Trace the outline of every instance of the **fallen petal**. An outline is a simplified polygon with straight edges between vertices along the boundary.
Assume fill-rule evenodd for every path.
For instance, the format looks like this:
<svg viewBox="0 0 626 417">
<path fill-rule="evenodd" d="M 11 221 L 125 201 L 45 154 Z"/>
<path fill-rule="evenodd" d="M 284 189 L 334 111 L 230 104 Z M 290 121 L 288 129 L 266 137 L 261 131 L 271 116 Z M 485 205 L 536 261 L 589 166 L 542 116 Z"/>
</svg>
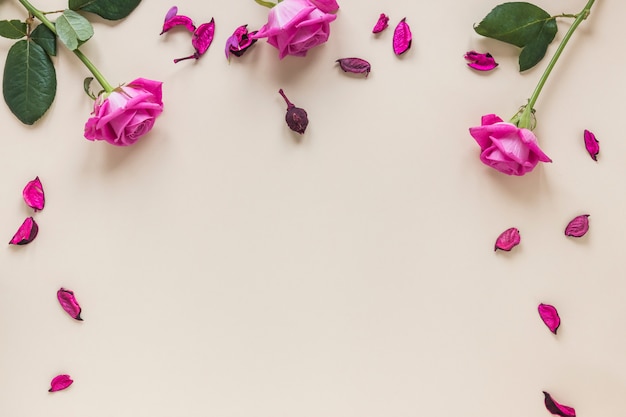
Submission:
<svg viewBox="0 0 626 417">
<path fill-rule="evenodd" d="M 554 306 L 541 303 L 538 307 L 538 311 L 541 318 L 546 325 L 552 333 L 557 334 L 557 330 L 560 325 L 560 318 L 556 309 Z"/>
<path fill-rule="evenodd" d="M 182 15 L 176 15 L 170 16 L 172 8 L 170 10 L 166 16 L 166 19 L 163 25 L 161 35 L 167 32 L 173 28 L 177 26 L 185 26 L 188 31 L 193 33 L 196 28 L 192 21 L 189 17 Z"/>
<path fill-rule="evenodd" d="M 283 97 L 287 105 L 286 122 L 290 129 L 298 133 L 303 134 L 308 126 L 308 117 L 307 113 L 304 109 L 296 107 L 287 97 L 281 88 L 278 93 Z"/>
<path fill-rule="evenodd" d="M 67 290 L 63 288 L 60 288 L 57 293 L 57 297 L 59 302 L 62 307 L 70 316 L 76 320 L 82 321 L 83 320 L 80 316 L 82 310 L 74 295 L 73 291 Z"/>
<path fill-rule="evenodd" d="M 389 17 L 387 16 L 383 13 L 381 13 L 377 22 L 374 27 L 372 31 L 372 33 L 379 33 L 386 29 L 388 26 Z"/>
<path fill-rule="evenodd" d="M 257 39 L 253 39 L 249 36 L 256 34 L 257 30 L 249 33 L 247 29 L 247 25 L 242 25 L 236 29 L 232 35 L 227 39 L 225 49 L 225 54 L 227 59 L 230 59 L 230 54 L 240 57 L 249 48 L 257 41 Z"/>
<path fill-rule="evenodd" d="M 548 411 L 554 415 L 558 415 L 562 417 L 576 417 L 575 409 L 571 407 L 560 404 L 553 399 L 549 393 L 543 391 L 545 399 L 544 398 L 545 405 Z"/>
<path fill-rule="evenodd" d="M 509 228 L 500 234 L 496 241 L 494 250 L 499 250 L 509 251 L 520 243 L 521 239 L 518 228 Z"/>
<path fill-rule="evenodd" d="M 365 73 L 365 77 L 367 77 L 371 69 L 371 65 L 368 61 L 358 58 L 343 58 L 336 61 L 344 72 L 357 73 Z"/>
<path fill-rule="evenodd" d="M 29 243 L 34 240 L 37 235 L 38 231 L 38 226 L 32 217 L 27 217 L 24 221 L 8 244 L 17 245 L 24 245 Z"/>
<path fill-rule="evenodd" d="M 193 35 L 192 40 L 192 45 L 200 56 L 204 54 L 212 43 L 214 35 L 215 27 L 214 19 L 212 18 L 210 22 L 202 24 L 197 28 Z"/>
<path fill-rule="evenodd" d="M 65 374 L 64 374 L 56 376 L 52 379 L 51 383 L 51 387 L 48 392 L 54 392 L 58 391 L 63 390 L 69 387 L 73 382 L 69 375 Z"/>
<path fill-rule="evenodd" d="M 23 191 L 23 196 L 24 200 L 28 206 L 32 208 L 36 211 L 43 210 L 45 203 L 45 198 L 43 188 L 41 182 L 37 176 L 34 180 L 28 182 Z"/>
<path fill-rule="evenodd" d="M 464 58 L 468 61 L 467 65 L 472 68 L 481 71 L 489 71 L 494 69 L 498 64 L 490 53 L 479 53 L 475 51 L 470 51 L 466 53 Z"/>
<path fill-rule="evenodd" d="M 589 222 L 588 217 L 590 215 L 586 214 L 582 215 L 576 217 L 570 221 L 566 227 L 565 232 L 566 236 L 576 237 L 580 237 L 584 236 L 587 232 L 589 228 Z"/>
<path fill-rule="evenodd" d="M 412 36 L 411 31 L 409 26 L 406 22 L 406 18 L 403 18 L 398 24 L 394 30 L 393 43 L 393 48 L 396 55 L 400 55 L 406 52 L 411 46 L 412 40 Z"/>
<path fill-rule="evenodd" d="M 597 162 L 597 156 L 600 150 L 599 143 L 594 134 L 588 130 L 584 130 L 584 140 L 585 146 L 592 159 Z"/>
</svg>

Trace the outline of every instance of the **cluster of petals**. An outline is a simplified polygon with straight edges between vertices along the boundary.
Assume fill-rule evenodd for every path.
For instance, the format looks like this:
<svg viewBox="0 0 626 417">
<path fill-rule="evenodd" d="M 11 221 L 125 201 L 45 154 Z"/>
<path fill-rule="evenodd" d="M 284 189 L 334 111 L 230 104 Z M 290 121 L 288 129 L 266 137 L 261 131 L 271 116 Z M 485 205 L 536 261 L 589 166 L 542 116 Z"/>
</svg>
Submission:
<svg viewBox="0 0 626 417">
<path fill-rule="evenodd" d="M 240 57 L 258 40 L 251 37 L 257 33 L 257 31 L 248 32 L 247 25 L 241 25 L 235 30 L 231 36 L 227 39 L 225 47 L 225 54 L 227 59 L 230 59 L 230 54 Z"/>
</svg>

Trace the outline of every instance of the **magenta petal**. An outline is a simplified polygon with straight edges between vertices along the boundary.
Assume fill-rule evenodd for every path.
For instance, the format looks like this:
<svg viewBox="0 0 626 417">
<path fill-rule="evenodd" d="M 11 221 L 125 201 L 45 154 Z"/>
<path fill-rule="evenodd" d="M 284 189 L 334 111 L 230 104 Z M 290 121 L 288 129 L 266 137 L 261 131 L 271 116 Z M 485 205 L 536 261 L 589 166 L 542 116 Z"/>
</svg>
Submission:
<svg viewBox="0 0 626 417">
<path fill-rule="evenodd" d="M 168 11 L 166 14 L 164 21 L 165 22 L 166 22 L 176 16 L 178 12 L 178 10 L 177 6 L 172 6 Z"/>
<path fill-rule="evenodd" d="M 202 24 L 197 28 L 193 35 L 192 40 L 192 44 L 196 51 L 199 55 L 203 55 L 207 50 L 211 44 L 214 37 L 215 25 L 213 17 L 210 22 Z"/>
<path fill-rule="evenodd" d="M 546 325 L 552 333 L 557 334 L 557 330 L 560 325 L 560 318 L 556 309 L 554 306 L 541 303 L 538 307 L 538 311 L 541 318 Z"/>
<path fill-rule="evenodd" d="M 17 245 L 24 245 L 29 243 L 34 240 L 37 235 L 38 231 L 38 226 L 32 217 L 27 217 L 24 221 L 8 244 Z"/>
<path fill-rule="evenodd" d="M 584 130 L 584 141 L 586 149 L 593 160 L 597 162 L 597 156 L 600 150 L 599 143 L 594 134 L 588 130 Z"/>
<path fill-rule="evenodd" d="M 57 293 L 57 297 L 59 302 L 62 307 L 70 316 L 76 320 L 82 321 L 83 320 L 80 316 L 82 310 L 74 295 L 73 291 L 67 290 L 63 288 L 60 288 Z"/>
<path fill-rule="evenodd" d="M 549 412 L 555 415 L 558 415 L 562 417 L 576 417 L 575 409 L 571 407 L 560 404 L 553 399 L 549 393 L 543 391 L 544 397 L 545 397 L 544 402 L 546 407 Z"/>
<path fill-rule="evenodd" d="M 576 237 L 580 237 L 584 236 L 587 232 L 589 228 L 589 214 L 584 214 L 586 215 L 581 215 L 576 217 L 570 221 L 566 227 L 565 232 L 566 236 Z"/>
<path fill-rule="evenodd" d="M 470 51 L 465 54 L 465 60 L 469 61 L 467 65 L 472 68 L 481 71 L 489 71 L 494 69 L 498 64 L 490 53 L 479 53 L 475 51 Z"/>
<path fill-rule="evenodd" d="M 520 243 L 521 239 L 518 228 L 509 228 L 500 234 L 497 239 L 495 245 L 495 250 L 501 249 L 499 250 L 509 251 Z"/>
<path fill-rule="evenodd" d="M 161 35 L 167 32 L 173 28 L 177 26 L 185 26 L 189 32 L 194 32 L 196 28 L 192 21 L 189 17 L 182 15 L 175 15 L 170 18 L 164 22 L 162 30 Z M 168 14 L 169 16 L 169 11 Z"/>
<path fill-rule="evenodd" d="M 339 59 L 335 62 L 339 63 L 340 67 L 344 72 L 357 73 L 365 73 L 365 77 L 367 77 L 371 69 L 371 66 L 369 62 L 363 59 L 352 57 L 354 58 L 345 58 Z"/>
<path fill-rule="evenodd" d="M 412 40 L 412 36 L 411 31 L 409 26 L 406 22 L 406 18 L 403 18 L 398 24 L 394 30 L 393 43 L 393 49 L 396 55 L 400 55 L 406 52 L 411 46 Z"/>
<path fill-rule="evenodd" d="M 52 379 L 51 383 L 51 387 L 48 392 L 54 392 L 58 391 L 63 390 L 69 387 L 73 382 L 69 375 L 65 374 L 64 374 L 56 376 Z"/>
<path fill-rule="evenodd" d="M 374 27 L 372 31 L 372 33 L 379 33 L 386 29 L 388 26 L 389 17 L 387 16 L 383 13 L 381 13 L 377 22 Z"/>
<path fill-rule="evenodd" d="M 37 176 L 34 180 L 28 182 L 23 191 L 23 196 L 24 200 L 28 206 L 32 208 L 36 211 L 43 210 L 45 203 L 45 198 L 43 188 L 41 182 Z"/>
</svg>

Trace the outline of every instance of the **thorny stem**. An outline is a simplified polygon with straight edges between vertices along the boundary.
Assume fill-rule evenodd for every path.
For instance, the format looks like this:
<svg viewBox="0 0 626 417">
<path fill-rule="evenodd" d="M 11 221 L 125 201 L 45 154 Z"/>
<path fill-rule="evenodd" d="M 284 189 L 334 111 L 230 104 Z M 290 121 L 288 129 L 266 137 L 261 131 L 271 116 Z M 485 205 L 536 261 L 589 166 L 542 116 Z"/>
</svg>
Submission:
<svg viewBox="0 0 626 417">
<path fill-rule="evenodd" d="M 561 41 L 552 58 L 548 64 L 528 102 L 520 116 L 514 116 L 513 120 L 517 120 L 518 127 L 533 129 L 532 117 L 534 110 L 534 106 L 549 76 L 565 47 L 578 26 L 589 16 L 591 8 L 596 0 L 589 0 L 580 13 L 575 15 L 575 20 Z"/>
<path fill-rule="evenodd" d="M 72 51 L 81 61 L 93 75 L 107 93 L 111 93 L 114 89 L 111 85 L 94 65 L 78 48 Z M 43 12 L 34 7 L 28 0 L 18 0 L 27 10 L 32 15 L 42 22 L 42 24 L 52 31 L 55 35 L 57 34 L 55 26 L 45 15 L 46 13 Z"/>
</svg>

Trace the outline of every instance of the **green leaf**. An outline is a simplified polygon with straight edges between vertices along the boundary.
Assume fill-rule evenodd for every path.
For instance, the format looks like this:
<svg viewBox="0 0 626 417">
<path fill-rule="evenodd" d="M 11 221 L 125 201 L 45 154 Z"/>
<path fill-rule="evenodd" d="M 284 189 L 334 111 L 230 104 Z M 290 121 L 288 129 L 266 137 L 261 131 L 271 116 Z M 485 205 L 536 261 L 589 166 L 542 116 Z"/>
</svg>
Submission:
<svg viewBox="0 0 626 417">
<path fill-rule="evenodd" d="M 31 32 L 30 39 L 37 43 L 39 45 L 51 56 L 56 56 L 56 36 L 49 28 L 42 24 L 40 24 Z"/>
<path fill-rule="evenodd" d="M 139 4 L 142 0 L 69 0 L 69 8 L 73 10 L 79 10 L 93 13 L 98 15 L 107 20 L 118 20 L 127 17 Z"/>
<path fill-rule="evenodd" d="M 48 55 L 41 46 L 31 41 L 25 40 L 20 40 L 11 47 L 7 55 L 3 78 L 3 93 L 5 101 L 12 112 L 22 123 L 31 125 L 41 118 L 53 102 L 56 92 L 57 81 L 54 67 Z"/>
<path fill-rule="evenodd" d="M 60 40 L 72 51 L 78 48 L 81 44 L 90 39 L 93 35 L 93 28 L 87 19 L 73 10 L 66 9 L 56 21 L 55 23 L 57 34 Z"/>
<path fill-rule="evenodd" d="M 511 2 L 498 5 L 474 28 L 478 34 L 517 46 L 523 49 L 520 55 L 520 72 L 532 67 L 544 57 L 548 46 L 554 38 L 558 30 L 555 18 L 542 9 L 532 4 L 524 2 Z"/>
<path fill-rule="evenodd" d="M 26 23 L 18 20 L 0 20 L 0 36 L 11 39 L 20 39 L 27 35 L 27 27 Z"/>
</svg>

